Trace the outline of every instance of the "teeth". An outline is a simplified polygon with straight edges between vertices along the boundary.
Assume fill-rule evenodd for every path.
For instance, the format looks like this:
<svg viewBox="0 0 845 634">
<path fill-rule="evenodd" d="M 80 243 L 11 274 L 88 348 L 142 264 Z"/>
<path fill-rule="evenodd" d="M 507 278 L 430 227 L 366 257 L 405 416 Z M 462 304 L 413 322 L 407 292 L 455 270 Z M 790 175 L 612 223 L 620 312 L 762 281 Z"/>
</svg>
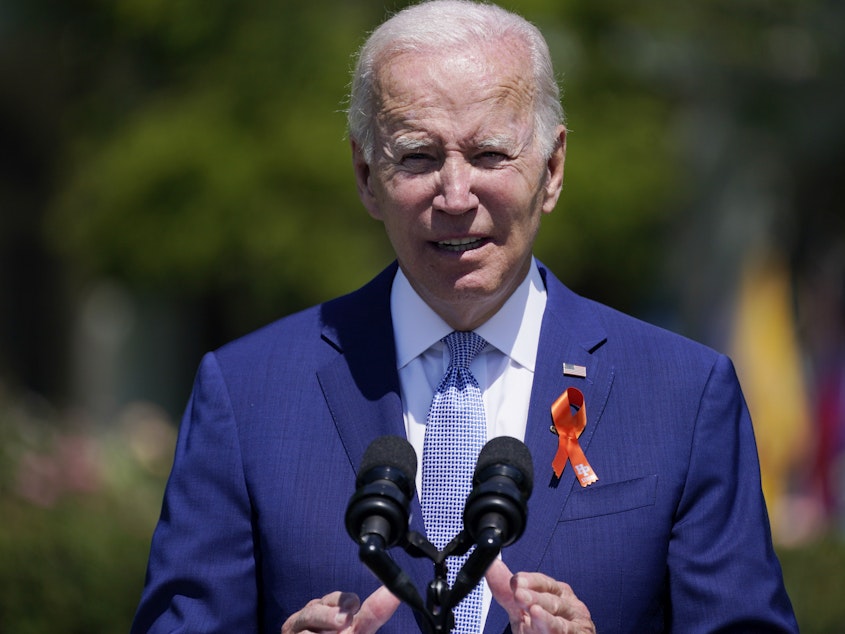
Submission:
<svg viewBox="0 0 845 634">
<path fill-rule="evenodd" d="M 482 241 L 480 238 L 468 238 L 451 239 L 438 242 L 438 246 L 445 249 L 453 251 L 465 251 L 480 245 Z"/>
<path fill-rule="evenodd" d="M 478 238 L 461 238 L 457 239 L 447 240 L 440 243 L 441 245 L 450 246 L 459 246 L 469 244 L 478 240 Z"/>
</svg>

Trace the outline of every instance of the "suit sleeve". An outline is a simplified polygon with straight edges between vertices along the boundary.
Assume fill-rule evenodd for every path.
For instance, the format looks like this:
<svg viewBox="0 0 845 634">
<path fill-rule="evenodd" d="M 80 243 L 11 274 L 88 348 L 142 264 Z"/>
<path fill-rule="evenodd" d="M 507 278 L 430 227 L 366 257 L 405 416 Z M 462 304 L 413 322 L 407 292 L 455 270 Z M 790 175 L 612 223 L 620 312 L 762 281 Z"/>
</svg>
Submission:
<svg viewBox="0 0 845 634">
<path fill-rule="evenodd" d="M 688 475 L 678 509 L 669 547 L 670 632 L 797 632 L 798 628 L 783 585 L 781 569 L 773 549 L 767 513 L 761 489 L 757 452 L 750 416 L 731 362 L 721 355 L 714 366 L 702 396 L 692 442 Z"/>
<path fill-rule="evenodd" d="M 249 497 L 245 482 L 236 426 L 226 387 L 215 357 L 210 353 L 203 360 L 180 428 L 173 467 L 165 492 L 161 516 L 153 537 L 145 587 L 132 629 L 133 633 L 192 632 L 254 632 L 259 630 L 256 570 Z"/>
</svg>

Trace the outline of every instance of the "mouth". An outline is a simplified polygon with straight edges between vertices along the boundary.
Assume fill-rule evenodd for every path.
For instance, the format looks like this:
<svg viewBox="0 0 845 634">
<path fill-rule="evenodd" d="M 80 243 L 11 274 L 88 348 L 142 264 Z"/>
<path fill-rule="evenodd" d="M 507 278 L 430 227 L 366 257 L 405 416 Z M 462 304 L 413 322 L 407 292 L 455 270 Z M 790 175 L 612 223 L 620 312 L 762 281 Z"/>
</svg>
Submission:
<svg viewBox="0 0 845 634">
<path fill-rule="evenodd" d="M 467 238 L 452 239 L 435 242 L 436 246 L 440 249 L 452 252 L 463 252 L 479 248 L 485 244 L 487 240 L 485 238 L 469 237 Z"/>
</svg>

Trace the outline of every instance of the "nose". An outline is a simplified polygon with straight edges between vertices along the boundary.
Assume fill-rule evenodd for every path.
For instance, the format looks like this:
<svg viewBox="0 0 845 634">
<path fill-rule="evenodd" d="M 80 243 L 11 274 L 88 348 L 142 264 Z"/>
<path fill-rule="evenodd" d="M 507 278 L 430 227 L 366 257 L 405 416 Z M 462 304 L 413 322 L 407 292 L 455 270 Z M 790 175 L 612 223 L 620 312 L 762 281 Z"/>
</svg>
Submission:
<svg viewBox="0 0 845 634">
<path fill-rule="evenodd" d="M 450 156 L 445 159 L 438 173 L 439 177 L 439 190 L 433 201 L 434 209 L 450 214 L 459 215 L 475 209 L 478 205 L 478 200 L 473 191 L 473 166 L 466 161 L 463 156 Z"/>
</svg>

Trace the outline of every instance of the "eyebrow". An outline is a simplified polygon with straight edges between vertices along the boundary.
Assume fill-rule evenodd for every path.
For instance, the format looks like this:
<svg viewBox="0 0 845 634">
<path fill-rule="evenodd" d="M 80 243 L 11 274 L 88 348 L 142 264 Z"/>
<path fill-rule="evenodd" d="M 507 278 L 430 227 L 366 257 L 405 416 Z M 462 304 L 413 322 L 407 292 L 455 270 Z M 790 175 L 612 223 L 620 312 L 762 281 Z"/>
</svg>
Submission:
<svg viewBox="0 0 845 634">
<path fill-rule="evenodd" d="M 400 136 L 393 140 L 391 144 L 393 151 L 401 153 L 404 152 L 412 152 L 426 148 L 431 147 L 434 142 L 430 139 L 426 138 L 418 138 L 406 136 Z M 516 141 L 512 136 L 506 135 L 499 135 L 480 140 L 476 143 L 475 147 L 482 150 L 489 149 L 513 149 L 516 145 Z"/>
<path fill-rule="evenodd" d="M 510 149 L 515 147 L 516 143 L 513 137 L 502 135 L 492 137 L 479 141 L 477 145 L 478 149 L 500 148 L 504 149 L 505 148 Z"/>
<path fill-rule="evenodd" d="M 412 152 L 432 145 L 432 141 L 428 139 L 408 137 L 409 136 L 400 136 L 392 141 L 391 146 L 394 151 L 403 152 Z"/>
</svg>

